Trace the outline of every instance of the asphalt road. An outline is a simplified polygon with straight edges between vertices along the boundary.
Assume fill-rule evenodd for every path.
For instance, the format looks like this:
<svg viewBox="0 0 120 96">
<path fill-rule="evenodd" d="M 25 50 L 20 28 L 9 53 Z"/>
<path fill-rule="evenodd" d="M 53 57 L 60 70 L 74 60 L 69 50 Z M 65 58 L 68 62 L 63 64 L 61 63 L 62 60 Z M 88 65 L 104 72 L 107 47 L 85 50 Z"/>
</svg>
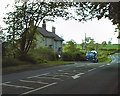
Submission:
<svg viewBox="0 0 120 96">
<path fill-rule="evenodd" d="M 23 72 L 10 74 L 8 75 L 3 75 L 3 80 L 0 86 L 2 86 L 2 94 L 16 94 L 20 95 L 31 94 L 118 94 L 119 92 L 118 86 L 119 82 L 118 82 L 120 78 L 117 77 L 120 77 L 118 73 L 118 64 L 120 60 L 119 59 L 119 54 L 114 55 L 116 56 L 112 56 L 112 62 L 110 63 L 99 63 L 81 62 L 76 62 L 75 64 L 65 65 L 48 68 L 37 70 Z"/>
</svg>

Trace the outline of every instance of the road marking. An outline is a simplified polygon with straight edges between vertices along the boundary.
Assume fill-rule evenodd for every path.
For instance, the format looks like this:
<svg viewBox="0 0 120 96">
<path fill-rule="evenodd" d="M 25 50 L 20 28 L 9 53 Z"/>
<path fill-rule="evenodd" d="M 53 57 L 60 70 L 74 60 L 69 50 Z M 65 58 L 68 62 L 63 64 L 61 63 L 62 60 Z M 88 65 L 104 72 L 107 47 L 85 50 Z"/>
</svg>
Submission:
<svg viewBox="0 0 120 96">
<path fill-rule="evenodd" d="M 48 75 L 50 73 L 45 73 L 43 74 L 37 75 L 28 77 L 26 78 L 31 78 L 38 77 L 44 75 Z"/>
<path fill-rule="evenodd" d="M 54 77 L 59 76 L 68 77 L 70 76 L 63 75 L 59 74 L 61 75 L 54 75 Z"/>
<path fill-rule="evenodd" d="M 59 80 L 64 81 L 60 78 L 56 78 L 52 77 L 34 77 L 36 78 L 40 78 L 51 79 Z"/>
<path fill-rule="evenodd" d="M 80 75 L 84 74 L 85 73 L 81 73 L 77 74 L 71 77 L 74 79 L 76 79 L 80 77 Z"/>
<path fill-rule="evenodd" d="M 48 83 L 47 83 L 39 81 L 33 81 L 23 80 L 19 80 L 22 82 L 34 83 L 46 84 L 50 84 Z"/>
<path fill-rule="evenodd" d="M 95 70 L 97 68 L 93 68 L 93 69 L 88 70 L 88 72 Z"/>
<path fill-rule="evenodd" d="M 63 73 L 66 74 L 71 74 L 69 73 Z"/>
<path fill-rule="evenodd" d="M 109 63 L 106 65 L 111 65 Z"/>
<path fill-rule="evenodd" d="M 58 70 L 60 72 L 64 70 Z"/>
<path fill-rule="evenodd" d="M 7 84 L 5 83 L 10 83 L 10 81 L 7 82 L 1 83 L 0 84 L 0 85 Z"/>
<path fill-rule="evenodd" d="M 10 84 L 3 83 L 4 86 L 14 87 L 19 88 L 31 89 L 35 89 L 34 88 L 23 86 L 14 85 Z"/>
<path fill-rule="evenodd" d="M 98 66 L 100 67 L 104 67 L 106 65 L 100 65 L 102 66 Z"/>
<path fill-rule="evenodd" d="M 78 67 L 82 67 L 86 65 L 78 65 L 80 66 L 75 66 Z"/>
<path fill-rule="evenodd" d="M 39 88 L 26 92 L 21 94 L 22 95 L 28 94 L 42 89 L 56 84 L 58 83 L 56 82 L 49 84 Z"/>
</svg>

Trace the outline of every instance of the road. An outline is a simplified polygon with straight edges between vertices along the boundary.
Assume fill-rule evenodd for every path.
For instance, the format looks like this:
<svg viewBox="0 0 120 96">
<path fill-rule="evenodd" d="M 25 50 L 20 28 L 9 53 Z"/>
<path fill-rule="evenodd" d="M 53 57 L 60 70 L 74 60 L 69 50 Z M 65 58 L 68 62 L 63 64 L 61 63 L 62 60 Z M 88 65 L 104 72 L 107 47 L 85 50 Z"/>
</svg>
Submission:
<svg viewBox="0 0 120 96">
<path fill-rule="evenodd" d="M 115 54 L 117 55 L 112 56 L 112 62 L 110 63 L 99 63 L 81 62 L 76 62 L 75 64 L 65 65 L 48 68 L 37 70 L 33 70 L 24 72 L 8 74 L 9 75 L 3 75 L 2 82 L 0 85 L 1 87 L 2 85 L 2 94 L 16 94 L 20 95 L 33 94 L 117 94 L 119 93 L 118 84 L 118 82 L 120 78 L 117 77 L 120 77 L 118 73 L 118 64 L 120 60 L 119 56 L 120 54 Z"/>
</svg>

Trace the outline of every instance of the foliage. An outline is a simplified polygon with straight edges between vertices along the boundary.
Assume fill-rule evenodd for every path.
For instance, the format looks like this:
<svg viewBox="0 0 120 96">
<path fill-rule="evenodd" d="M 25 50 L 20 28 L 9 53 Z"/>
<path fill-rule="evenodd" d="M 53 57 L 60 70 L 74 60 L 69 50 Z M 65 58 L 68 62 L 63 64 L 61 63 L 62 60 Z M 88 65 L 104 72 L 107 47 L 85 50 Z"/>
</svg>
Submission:
<svg viewBox="0 0 120 96">
<path fill-rule="evenodd" d="M 68 9 L 70 7 L 77 4 L 75 4 L 71 2 L 39 2 L 25 2 L 20 5 L 18 5 L 16 4 L 13 12 L 11 12 L 7 13 L 7 17 L 4 18 L 5 23 L 9 26 L 6 28 L 7 32 L 9 35 L 7 37 L 8 41 L 10 41 L 13 48 L 18 50 L 18 52 L 21 56 L 22 57 L 27 54 L 33 42 L 34 36 L 37 32 L 37 28 L 43 19 L 46 20 L 53 20 L 53 18 L 57 17 L 61 17 L 65 19 L 68 19 L 73 17 Z"/>
<path fill-rule="evenodd" d="M 80 18 L 78 19 L 79 21 L 84 20 L 84 21 L 92 19 L 91 20 L 93 19 L 91 18 L 96 18 L 97 16 L 98 20 L 102 18 L 102 17 L 106 17 L 104 18 L 108 17 L 111 21 L 112 19 L 113 24 L 115 24 L 120 25 L 120 10 L 119 12 L 120 8 L 119 5 L 120 7 L 120 2 L 83 2 L 83 4 L 79 4 L 79 5 L 76 9 L 77 16 L 78 15 L 80 15 Z M 83 12 L 82 13 L 81 6 L 85 6 L 83 7 L 85 11 Z M 120 27 L 117 26 L 117 27 L 119 30 L 119 34 L 118 39 L 120 36 Z"/>
<path fill-rule="evenodd" d="M 85 61 L 86 59 L 85 58 L 85 54 L 79 53 L 66 52 L 64 52 L 63 55 L 63 60 L 66 61 Z"/>
<path fill-rule="evenodd" d="M 8 57 L 9 58 L 10 57 L 15 58 L 17 55 L 17 51 L 16 50 L 12 48 L 11 44 L 8 42 L 2 42 L 2 57 L 5 58 L 3 57 Z M 16 53 L 16 54 L 15 55 L 15 53 Z"/>
<path fill-rule="evenodd" d="M 103 47 L 107 45 L 107 42 L 105 41 L 103 41 L 102 44 Z"/>
<path fill-rule="evenodd" d="M 75 53 L 73 52 L 79 51 L 79 47 L 78 49 L 76 43 L 74 40 L 70 40 L 70 42 L 69 40 L 63 48 L 63 52 L 70 52 Z"/>
<path fill-rule="evenodd" d="M 81 61 L 85 60 L 85 56 L 81 53 L 83 52 L 80 52 L 80 48 L 78 48 L 76 42 L 72 40 L 70 42 L 69 40 L 66 44 L 65 46 L 64 44 L 63 51 L 63 60 L 68 61 Z"/>
<path fill-rule="evenodd" d="M 29 54 L 33 55 L 36 59 L 38 62 L 39 63 L 48 62 L 45 60 L 56 60 L 56 56 L 55 52 L 54 52 L 49 48 L 43 48 L 41 47 L 30 51 Z"/>
<path fill-rule="evenodd" d="M 22 61 L 18 59 L 10 58 L 4 58 L 2 61 L 2 66 L 3 68 L 6 67 L 16 66 L 28 64 L 28 62 Z M 29 63 L 31 64 L 30 61 Z"/>
<path fill-rule="evenodd" d="M 85 6 L 84 7 L 84 11 L 85 9 L 83 16 L 84 17 L 83 20 L 90 20 L 88 19 L 96 18 L 97 16 L 98 20 L 102 18 L 103 17 L 108 17 L 111 21 L 112 19 L 113 24 L 115 24 L 120 23 L 120 19 L 119 18 L 120 14 L 119 9 L 120 2 L 83 2 L 83 4 L 82 5 L 80 4 L 77 8 L 76 13 L 77 11 L 77 14 L 81 16 L 80 13 L 81 15 L 81 6 Z M 88 12 L 85 12 L 86 11 Z"/>
<path fill-rule="evenodd" d="M 87 49 L 89 46 L 89 51 L 94 50 L 95 50 L 95 43 L 94 39 L 90 38 L 89 42 L 87 46 L 88 46 Z"/>
</svg>

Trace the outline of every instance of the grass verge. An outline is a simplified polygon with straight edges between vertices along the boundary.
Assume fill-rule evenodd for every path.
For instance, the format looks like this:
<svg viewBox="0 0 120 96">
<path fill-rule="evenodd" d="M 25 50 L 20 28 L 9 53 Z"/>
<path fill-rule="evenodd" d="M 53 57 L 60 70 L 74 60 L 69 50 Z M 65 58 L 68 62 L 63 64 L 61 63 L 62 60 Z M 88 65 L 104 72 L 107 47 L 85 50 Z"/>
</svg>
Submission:
<svg viewBox="0 0 120 96">
<path fill-rule="evenodd" d="M 48 61 L 47 63 L 39 64 L 22 64 L 17 66 L 13 66 L 7 67 L 2 68 L 2 72 L 3 74 L 7 74 L 16 72 L 20 72 L 29 70 L 33 70 L 37 69 L 46 68 L 54 66 L 63 65 L 69 64 L 73 64 L 75 62 L 67 61 Z"/>
</svg>

